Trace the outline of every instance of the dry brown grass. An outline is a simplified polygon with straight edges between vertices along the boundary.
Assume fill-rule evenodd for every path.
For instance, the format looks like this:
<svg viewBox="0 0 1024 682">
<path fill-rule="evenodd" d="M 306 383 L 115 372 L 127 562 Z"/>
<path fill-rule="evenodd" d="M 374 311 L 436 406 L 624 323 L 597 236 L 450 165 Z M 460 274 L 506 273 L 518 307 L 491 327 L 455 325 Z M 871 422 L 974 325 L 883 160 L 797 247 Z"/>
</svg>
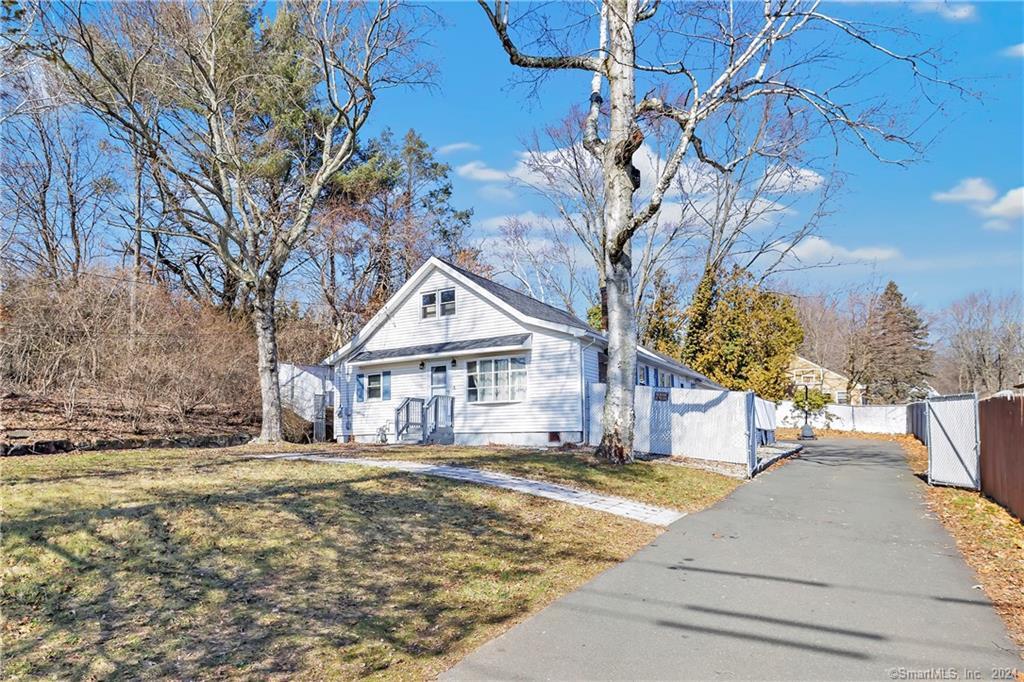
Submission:
<svg viewBox="0 0 1024 682">
<path fill-rule="evenodd" d="M 1002 507 L 977 492 L 938 486 L 926 486 L 925 496 L 931 509 L 950 532 L 968 563 L 976 572 L 983 588 L 1006 623 L 1011 634 L 1019 646 L 1024 647 L 1024 525 Z M 890 436 L 902 445 L 911 469 L 919 476 L 927 477 L 928 449 L 912 436 Z"/>
<path fill-rule="evenodd" d="M 884 434 L 841 431 L 825 429 L 814 429 L 815 437 L 822 439 L 833 439 L 840 438 L 864 440 L 862 439 L 882 440 L 901 443 L 912 442 L 918 442 L 913 436 L 901 434 Z M 776 436 L 778 440 L 799 442 L 800 429 L 786 427 L 776 429 Z"/>
<path fill-rule="evenodd" d="M 141 450 L 8 459 L 2 462 L 4 511 L 2 604 L 5 677 L 88 678 L 381 678 L 420 679 L 434 676 L 480 644 L 629 555 L 655 537 L 660 530 L 636 522 L 511 492 L 354 466 L 246 459 L 253 450 Z M 614 478 L 615 471 L 602 472 L 595 480 Z"/>
</svg>

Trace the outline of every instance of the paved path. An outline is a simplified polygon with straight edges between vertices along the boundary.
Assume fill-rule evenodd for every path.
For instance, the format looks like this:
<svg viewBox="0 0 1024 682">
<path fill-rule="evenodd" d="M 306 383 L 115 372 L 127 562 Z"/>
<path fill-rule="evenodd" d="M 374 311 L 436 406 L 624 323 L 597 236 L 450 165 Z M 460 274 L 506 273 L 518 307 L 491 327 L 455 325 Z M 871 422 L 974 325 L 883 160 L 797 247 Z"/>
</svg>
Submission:
<svg viewBox="0 0 1024 682">
<path fill-rule="evenodd" d="M 666 526 L 682 518 L 685 514 L 676 510 L 644 504 L 623 498 L 592 493 L 561 485 L 465 467 L 450 466 L 408 461 L 370 458 L 334 457 L 318 455 L 287 454 L 258 455 L 257 458 L 299 460 L 348 464 L 397 470 L 410 473 L 435 476 L 503 488 L 609 513 L 655 525 Z"/>
<path fill-rule="evenodd" d="M 964 680 L 965 670 L 979 671 L 979 679 L 991 679 L 993 668 L 1022 668 L 1003 625 L 943 527 L 926 511 L 919 482 L 909 473 L 898 445 L 882 441 L 835 440 L 810 443 L 802 456 L 749 482 L 716 506 L 676 522 L 650 546 L 474 652 L 446 674 L 447 679 L 915 679 L 915 672 L 951 668 Z M 933 671 L 918 679 L 944 679 Z"/>
</svg>

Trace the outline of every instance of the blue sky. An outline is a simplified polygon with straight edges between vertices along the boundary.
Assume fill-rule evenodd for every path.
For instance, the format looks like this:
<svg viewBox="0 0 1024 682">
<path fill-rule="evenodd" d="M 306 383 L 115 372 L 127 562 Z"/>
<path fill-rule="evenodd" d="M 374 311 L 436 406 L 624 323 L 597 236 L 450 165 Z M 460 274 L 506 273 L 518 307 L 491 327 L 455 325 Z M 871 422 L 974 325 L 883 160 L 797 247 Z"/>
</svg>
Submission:
<svg viewBox="0 0 1024 682">
<path fill-rule="evenodd" d="M 850 264 L 803 273 L 790 278 L 795 285 L 839 289 L 852 282 L 893 278 L 913 301 L 933 310 L 971 291 L 985 288 L 1003 292 L 1022 287 L 1024 152 L 1024 3 L 987 2 L 972 4 L 844 4 L 830 8 L 835 15 L 909 26 L 928 44 L 939 46 L 948 64 L 943 74 L 960 79 L 980 98 L 948 98 L 944 115 L 929 122 L 921 132 L 932 140 L 922 161 L 905 168 L 883 164 L 849 144 L 841 148 L 837 165 L 846 175 L 839 198 L 812 248 Z M 433 55 L 439 67 L 436 90 L 394 91 L 380 100 L 375 128 L 389 126 L 399 132 L 414 126 L 454 169 L 455 205 L 474 208 L 477 239 L 486 239 L 488 225 L 504 216 L 544 210 L 539 201 L 524 190 L 510 189 L 499 174 L 513 167 L 531 131 L 556 121 L 588 95 L 588 77 L 582 73 L 560 74 L 546 82 L 535 96 L 513 82 L 518 70 L 510 65 L 476 3 L 447 3 L 432 6 L 449 24 L 432 35 Z M 866 86 L 891 95 L 906 90 L 906 78 L 890 68 Z"/>
</svg>

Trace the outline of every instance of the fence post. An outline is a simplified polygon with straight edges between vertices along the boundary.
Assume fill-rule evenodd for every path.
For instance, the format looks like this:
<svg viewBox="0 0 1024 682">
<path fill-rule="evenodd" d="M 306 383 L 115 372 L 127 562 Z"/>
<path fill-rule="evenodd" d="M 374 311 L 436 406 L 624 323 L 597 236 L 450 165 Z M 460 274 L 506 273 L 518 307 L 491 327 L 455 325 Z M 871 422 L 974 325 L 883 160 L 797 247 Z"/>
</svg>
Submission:
<svg viewBox="0 0 1024 682">
<path fill-rule="evenodd" d="M 745 395 L 746 413 L 747 445 L 748 450 L 747 465 L 747 474 L 748 478 L 752 478 L 757 465 L 757 458 L 756 451 L 757 443 L 756 426 L 755 403 L 755 394 L 751 391 L 747 391 Z"/>
</svg>

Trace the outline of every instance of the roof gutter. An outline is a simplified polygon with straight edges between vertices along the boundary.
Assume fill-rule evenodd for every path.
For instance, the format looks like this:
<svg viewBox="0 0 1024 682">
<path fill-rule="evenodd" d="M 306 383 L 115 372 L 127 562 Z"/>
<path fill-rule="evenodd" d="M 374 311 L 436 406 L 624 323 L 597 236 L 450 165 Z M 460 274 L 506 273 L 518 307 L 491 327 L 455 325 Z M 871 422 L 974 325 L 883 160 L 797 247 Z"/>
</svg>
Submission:
<svg viewBox="0 0 1024 682">
<path fill-rule="evenodd" d="M 350 360 L 345 364 L 355 367 L 366 367 L 405 363 L 432 359 L 458 357 L 472 355 L 481 355 L 514 351 L 528 350 L 532 347 L 530 343 L 513 345 L 487 347 L 410 355 L 361 361 L 355 360 Z"/>
</svg>

